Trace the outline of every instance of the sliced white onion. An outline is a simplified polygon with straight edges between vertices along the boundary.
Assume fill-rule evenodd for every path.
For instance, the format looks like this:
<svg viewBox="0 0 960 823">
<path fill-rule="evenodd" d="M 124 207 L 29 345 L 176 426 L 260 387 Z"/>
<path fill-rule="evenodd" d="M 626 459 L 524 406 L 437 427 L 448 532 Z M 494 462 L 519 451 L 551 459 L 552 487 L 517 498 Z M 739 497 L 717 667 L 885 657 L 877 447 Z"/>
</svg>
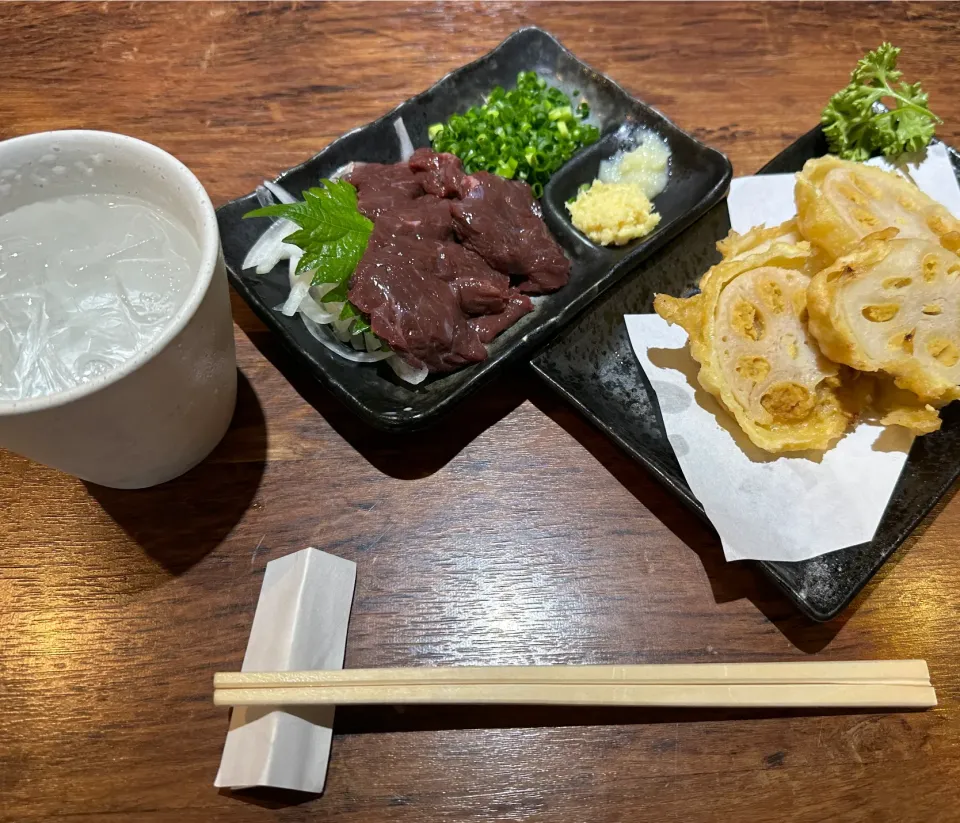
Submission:
<svg viewBox="0 0 960 823">
<path fill-rule="evenodd" d="M 414 148 L 411 141 L 402 117 L 398 117 L 393 122 L 393 126 L 399 139 L 400 147 L 400 160 L 404 162 L 410 159 L 414 152 Z"/>
<path fill-rule="evenodd" d="M 422 383 L 428 375 L 429 371 L 425 366 L 418 369 L 411 366 L 404 361 L 398 356 L 394 356 L 386 361 L 398 377 L 408 383 L 415 385 Z"/>
<path fill-rule="evenodd" d="M 313 270 L 307 270 L 296 275 L 296 268 L 299 257 L 291 257 L 289 267 L 290 291 L 281 311 L 286 316 L 291 317 L 297 313 L 305 299 L 309 298 L 310 285 L 313 275 Z"/>
<path fill-rule="evenodd" d="M 331 301 L 333 302 L 320 301 L 320 306 L 325 310 L 337 316 L 335 320 L 339 321 L 342 312 L 345 304 L 343 302 L 339 302 Z M 348 328 L 350 324 L 349 321 L 343 321 L 343 327 Z"/>
<path fill-rule="evenodd" d="M 328 324 L 339 319 L 344 306 L 343 302 L 323 302 L 322 298 L 337 287 L 337 283 L 322 283 L 310 287 L 308 294 L 300 303 L 300 311 L 306 314 L 314 321 L 321 324 Z"/>
<path fill-rule="evenodd" d="M 349 174 L 353 171 L 355 167 L 362 164 L 352 161 L 337 169 L 329 178 L 332 182 L 336 181 Z"/>
<path fill-rule="evenodd" d="M 372 352 L 380 350 L 381 346 L 381 343 L 377 337 L 369 332 L 365 332 L 363 335 L 363 339 L 368 352 Z"/>
<path fill-rule="evenodd" d="M 301 302 L 299 308 L 300 312 L 311 318 L 315 322 L 321 324 L 328 324 L 339 317 L 339 312 L 333 312 L 326 309 L 324 304 L 319 303 L 313 298 L 312 293 L 309 293 Z"/>
<path fill-rule="evenodd" d="M 282 260 L 287 259 L 299 253 L 300 249 L 290 244 L 281 243 L 270 254 L 266 254 L 256 267 L 257 273 L 261 275 L 271 272 Z"/>
<path fill-rule="evenodd" d="M 297 226 L 290 221 L 281 219 L 272 224 L 253 245 L 247 254 L 242 265 L 242 269 L 256 268 L 258 274 L 265 274 L 272 270 L 281 259 L 288 259 L 292 254 L 300 252 L 299 248 L 291 244 L 283 243 L 283 238 L 297 230 Z"/>
<path fill-rule="evenodd" d="M 340 339 L 346 342 L 350 339 L 350 335 L 349 330 L 353 323 L 353 318 L 348 318 L 343 320 L 339 319 L 333 321 L 332 325 L 335 332 Z"/>
<path fill-rule="evenodd" d="M 257 186 L 255 192 L 258 202 L 261 207 L 265 207 L 276 203 L 276 200 L 263 184 Z"/>
<path fill-rule="evenodd" d="M 248 252 L 243 263 L 243 269 L 256 268 L 257 274 L 267 274 L 283 259 L 299 258 L 302 252 L 297 246 L 281 242 L 284 238 L 299 228 L 289 220 L 281 219 L 273 223 L 258 239 Z M 257 187 L 256 192 L 258 203 L 262 206 L 274 205 L 275 198 L 285 202 L 294 202 L 293 198 L 284 189 L 269 181 L 264 181 L 263 185 Z"/>
<path fill-rule="evenodd" d="M 292 196 L 289 192 L 278 184 L 269 180 L 265 180 L 263 185 L 280 203 L 287 204 L 297 202 L 296 198 Z"/>
<path fill-rule="evenodd" d="M 309 317 L 301 313 L 302 320 L 309 333 L 328 349 L 348 360 L 360 363 L 369 363 L 381 361 L 393 357 L 393 353 L 383 351 L 370 353 L 365 351 L 361 352 L 355 351 L 348 347 L 339 344 L 331 338 L 325 327 L 312 321 Z"/>
</svg>

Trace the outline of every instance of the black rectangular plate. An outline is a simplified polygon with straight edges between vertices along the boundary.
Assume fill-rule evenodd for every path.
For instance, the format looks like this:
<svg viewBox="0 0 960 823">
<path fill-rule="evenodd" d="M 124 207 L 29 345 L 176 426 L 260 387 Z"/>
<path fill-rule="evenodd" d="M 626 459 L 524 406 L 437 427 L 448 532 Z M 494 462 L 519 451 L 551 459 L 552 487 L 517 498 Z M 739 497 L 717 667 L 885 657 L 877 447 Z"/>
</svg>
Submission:
<svg viewBox="0 0 960 823">
<path fill-rule="evenodd" d="M 697 284 L 702 273 L 720 259 L 714 244 L 730 230 L 726 202 L 718 204 L 682 235 L 647 260 L 585 313 L 531 362 L 536 372 L 706 521 L 706 514 L 687 484 L 666 436 L 656 398 L 631 348 L 623 318 L 624 314 L 651 313 L 654 292 L 678 295 Z M 828 621 L 842 611 L 960 476 L 960 404 L 955 403 L 943 410 L 943 427 L 938 433 L 917 438 L 873 540 L 803 562 L 758 562 L 762 568 L 806 615 L 817 621 Z M 759 174 L 798 172 L 806 160 L 827 153 L 827 146 L 819 126 L 796 141 L 760 170 Z M 948 147 L 956 175 L 960 178 L 960 154 Z"/>
<path fill-rule="evenodd" d="M 242 220 L 242 215 L 258 205 L 253 193 L 218 208 L 218 219 L 229 278 L 233 286 L 308 372 L 369 423 L 387 430 L 408 430 L 423 427 L 492 377 L 505 363 L 529 356 L 572 317 L 629 271 L 631 267 L 692 223 L 725 195 L 733 171 L 726 156 L 699 143 L 651 107 L 631 97 L 614 82 L 585 65 L 549 34 L 535 27 L 518 30 L 486 56 L 447 75 L 429 90 L 411 99 L 377 121 L 347 133 L 305 163 L 281 174 L 277 182 L 296 195 L 351 161 L 397 163 L 400 151 L 392 122 L 401 115 L 415 147 L 428 146 L 427 127 L 480 102 L 497 85 L 512 87 L 519 71 L 534 70 L 569 93 L 578 89 L 589 102 L 602 134 L 599 142 L 581 151 L 551 178 L 542 197 L 546 222 L 572 261 L 571 282 L 556 293 L 539 298 L 535 309 L 488 345 L 489 359 L 446 375 L 433 376 L 416 388 L 398 380 L 386 364 L 357 364 L 344 360 L 321 345 L 306 330 L 299 317 L 287 318 L 275 310 L 289 291 L 286 260 L 265 277 L 240 269 L 247 252 L 269 223 L 263 219 Z M 650 128 L 666 139 L 672 152 L 669 187 L 654 202 L 663 219 L 652 235 L 615 250 L 595 246 L 572 228 L 563 204 L 581 183 L 593 179 L 600 161 L 618 149 L 612 133 L 626 121 Z"/>
</svg>

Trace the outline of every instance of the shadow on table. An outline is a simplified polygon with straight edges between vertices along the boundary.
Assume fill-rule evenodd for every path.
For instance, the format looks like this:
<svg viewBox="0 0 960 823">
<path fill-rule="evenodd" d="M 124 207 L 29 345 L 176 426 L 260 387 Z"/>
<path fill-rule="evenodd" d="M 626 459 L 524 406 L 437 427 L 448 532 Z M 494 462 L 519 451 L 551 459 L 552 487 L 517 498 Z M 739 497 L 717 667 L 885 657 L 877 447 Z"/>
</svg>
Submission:
<svg viewBox="0 0 960 823">
<path fill-rule="evenodd" d="M 939 515 L 950 503 L 960 489 L 960 485 L 955 484 L 953 488 L 946 493 L 908 536 L 897 550 L 885 560 L 883 564 L 847 608 L 845 613 L 852 615 L 893 572 L 899 563 L 916 543 L 922 539 L 926 531 Z"/>
<path fill-rule="evenodd" d="M 385 474 L 398 479 L 418 479 L 431 475 L 444 467 L 476 438 L 514 410 L 525 400 L 530 378 L 525 366 L 507 370 L 491 383 L 480 388 L 478 392 L 454 408 L 437 423 L 425 430 L 409 433 L 385 432 L 368 425 L 347 408 L 290 357 L 275 335 L 269 332 L 256 331 L 248 334 L 250 341 L 308 403 L 328 422 L 331 427 L 374 467 Z"/>
<path fill-rule="evenodd" d="M 267 809 L 274 810 L 298 806 L 313 801 L 323 795 L 319 794 L 294 790 L 265 787 L 251 787 L 253 788 L 233 790 L 225 788 L 219 789 L 218 794 L 222 796 Z"/>
<path fill-rule="evenodd" d="M 230 427 L 220 444 L 201 464 L 176 479 L 148 489 L 122 490 L 85 483 L 89 492 L 112 518 L 135 540 L 145 553 L 174 575 L 182 574 L 216 548 L 240 520 L 254 498 L 264 471 L 266 456 L 266 431 L 263 413 L 255 393 L 243 374 L 238 372 L 237 405 Z"/>
<path fill-rule="evenodd" d="M 616 707 L 503 705 L 493 706 L 414 705 L 405 707 L 387 706 L 347 706 L 338 708 L 334 728 L 335 735 L 351 735 L 408 732 L 429 732 L 454 730 L 646 725 L 674 726 L 679 723 L 695 723 L 734 720 L 751 720 L 875 714 L 889 714 L 889 709 L 850 708 L 846 709 L 817 708 L 801 709 L 766 708 L 715 708 Z M 675 744 L 675 737 L 672 732 L 663 745 Z"/>
<path fill-rule="evenodd" d="M 679 745 L 675 731 L 677 724 L 711 722 L 730 720 L 752 720 L 878 714 L 887 714 L 889 709 L 878 708 L 832 709 L 729 708 L 705 709 L 650 707 L 595 707 L 508 705 L 486 706 L 437 705 L 388 706 L 339 706 L 334 725 L 334 735 L 352 735 L 470 730 L 558 728 L 637 725 L 664 726 L 667 731 L 662 740 L 653 744 L 658 753 L 669 754 Z M 319 798 L 319 794 L 263 787 L 241 790 L 219 789 L 219 795 L 272 810 L 301 805 Z M 766 768 L 777 768 L 783 764 L 783 751 L 774 751 L 764 757 Z"/>
<path fill-rule="evenodd" d="M 713 530 L 661 485 L 641 466 L 624 453 L 609 439 L 545 386 L 531 388 L 529 399 L 541 412 L 551 418 L 595 457 L 642 504 L 699 557 L 717 604 L 745 598 L 752 602 L 796 648 L 807 653 L 818 653 L 830 643 L 863 601 L 859 596 L 843 614 L 828 623 L 814 622 L 798 611 L 782 592 L 748 561 L 729 562 L 725 560 L 719 538 Z"/>
</svg>

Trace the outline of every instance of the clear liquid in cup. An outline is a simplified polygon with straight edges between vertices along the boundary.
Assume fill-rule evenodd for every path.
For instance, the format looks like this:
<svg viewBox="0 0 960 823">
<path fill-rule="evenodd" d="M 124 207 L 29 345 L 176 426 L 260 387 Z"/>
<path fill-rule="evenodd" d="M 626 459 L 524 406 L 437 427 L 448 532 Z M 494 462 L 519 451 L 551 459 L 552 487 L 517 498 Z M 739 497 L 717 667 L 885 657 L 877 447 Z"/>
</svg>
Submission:
<svg viewBox="0 0 960 823">
<path fill-rule="evenodd" d="M 159 336 L 181 306 L 195 278 L 200 264 L 200 248 L 187 228 L 151 204 L 133 197 L 89 192 L 37 202 L 0 215 L 0 401 L 18 400 L 56 393 L 85 383 L 122 365 Z"/>
</svg>

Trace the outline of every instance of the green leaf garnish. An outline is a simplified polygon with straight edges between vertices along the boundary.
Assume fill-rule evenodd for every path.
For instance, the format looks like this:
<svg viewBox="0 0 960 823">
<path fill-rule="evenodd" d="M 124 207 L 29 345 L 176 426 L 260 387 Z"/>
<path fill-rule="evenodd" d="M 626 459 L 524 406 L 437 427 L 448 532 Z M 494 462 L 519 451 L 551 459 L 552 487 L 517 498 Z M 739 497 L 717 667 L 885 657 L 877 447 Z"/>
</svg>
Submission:
<svg viewBox="0 0 960 823">
<path fill-rule="evenodd" d="M 342 283 L 348 280 L 362 257 L 374 224 L 357 210 L 357 197 L 355 188 L 343 179 L 335 182 L 322 180 L 323 188 L 315 187 L 303 192 L 304 200 L 288 204 L 274 204 L 248 212 L 243 218 L 271 216 L 284 218 L 298 225 L 299 229 L 283 239 L 298 247 L 304 252 L 297 266 L 297 273 L 315 269 L 312 285 L 324 283 Z"/>
<path fill-rule="evenodd" d="M 369 321 L 362 317 L 358 317 L 351 328 L 351 334 L 354 335 L 369 332 L 371 328 Z"/>
<path fill-rule="evenodd" d="M 919 151 L 926 147 L 934 135 L 935 125 L 943 122 L 928 108 L 928 96 L 918 84 L 898 83 L 903 73 L 896 68 L 900 49 L 885 41 L 876 51 L 868 52 L 858 63 L 851 75 L 850 84 L 832 97 L 821 115 L 821 122 L 832 153 L 849 160 L 864 161 L 879 150 L 887 157 L 894 157 L 902 153 Z M 875 103 L 884 103 L 887 110 L 875 110 Z"/>
<path fill-rule="evenodd" d="M 339 320 L 346 320 L 352 318 L 356 318 L 350 329 L 351 335 L 357 335 L 369 331 L 371 327 L 369 322 L 363 316 L 359 310 L 351 302 L 345 302 L 339 316 Z"/>
<path fill-rule="evenodd" d="M 326 293 L 322 299 L 324 303 L 339 302 L 346 302 L 347 300 L 349 285 L 348 281 L 344 281 L 338 285 L 332 290 Z"/>
<path fill-rule="evenodd" d="M 357 309 L 348 302 L 349 281 L 364 253 L 374 224 L 358 211 L 356 189 L 345 180 L 321 180 L 322 186 L 303 191 L 303 200 L 288 204 L 275 204 L 256 209 L 245 214 L 243 218 L 258 217 L 277 217 L 286 219 L 296 224 L 298 229 L 283 240 L 297 246 L 304 252 L 296 268 L 297 273 L 314 270 L 311 285 L 335 283 L 336 287 L 324 295 L 323 302 L 341 302 L 345 303 L 341 319 L 358 318 L 351 328 L 351 335 L 369 330 L 370 326 Z"/>
</svg>

